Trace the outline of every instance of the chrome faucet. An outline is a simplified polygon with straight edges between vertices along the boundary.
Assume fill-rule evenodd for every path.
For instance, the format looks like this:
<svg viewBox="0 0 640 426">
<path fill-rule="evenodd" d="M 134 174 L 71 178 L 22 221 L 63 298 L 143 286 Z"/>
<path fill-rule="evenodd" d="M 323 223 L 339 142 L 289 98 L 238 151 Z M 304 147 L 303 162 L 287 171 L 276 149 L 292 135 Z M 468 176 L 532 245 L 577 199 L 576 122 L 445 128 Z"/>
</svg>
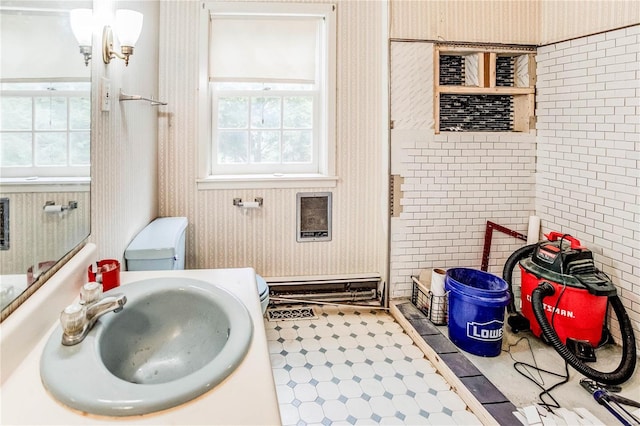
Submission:
<svg viewBox="0 0 640 426">
<path fill-rule="evenodd" d="M 63 331 L 62 340 L 62 344 L 66 346 L 71 346 L 80 343 L 94 326 L 99 317 L 107 313 L 112 311 L 116 313 L 122 310 L 127 300 L 125 295 L 121 294 L 116 294 L 105 297 L 102 297 L 102 284 L 92 282 L 84 285 L 81 290 L 80 299 L 80 303 L 75 303 L 68 306 L 63 310 L 60 316 L 60 320 Z"/>
</svg>

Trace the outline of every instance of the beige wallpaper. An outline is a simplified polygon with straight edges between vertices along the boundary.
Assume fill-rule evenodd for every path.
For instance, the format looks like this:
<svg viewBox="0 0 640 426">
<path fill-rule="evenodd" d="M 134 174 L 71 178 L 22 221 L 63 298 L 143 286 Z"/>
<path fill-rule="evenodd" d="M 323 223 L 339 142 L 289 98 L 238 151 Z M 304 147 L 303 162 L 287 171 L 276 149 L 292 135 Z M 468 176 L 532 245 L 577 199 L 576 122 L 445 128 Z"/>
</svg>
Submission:
<svg viewBox="0 0 640 426">
<path fill-rule="evenodd" d="M 432 0 L 426 1 L 404 0 L 390 0 L 390 38 L 400 39 L 512 43 L 523 44 L 535 44 L 539 38 L 539 24 L 541 2 L 532 0 L 520 1 L 488 0 L 483 1 L 473 0 Z"/>
<path fill-rule="evenodd" d="M 62 257 L 89 234 L 89 216 L 90 196 L 87 185 L 82 185 L 82 189 L 74 189 L 52 192 L 34 192 L 0 193 L 0 198 L 9 198 L 9 210 L 10 232 L 9 250 L 0 250 L 0 275 L 11 274 L 27 274 L 27 269 L 41 262 L 56 260 Z M 60 213 L 43 213 L 43 207 L 48 200 L 60 205 L 66 205 L 71 201 L 77 201 L 77 208 Z"/>
<path fill-rule="evenodd" d="M 516 1 L 494 0 L 390 0 L 390 38 L 398 39 L 457 41 L 525 44 L 546 44 L 640 23 L 640 2 L 628 0 L 594 0 L 586 1 L 564 0 L 526 0 Z"/>
<path fill-rule="evenodd" d="M 264 276 L 295 276 L 377 272 L 384 275 L 386 246 L 385 228 L 387 223 L 385 196 L 387 134 L 381 130 L 386 120 L 383 67 L 386 61 L 383 28 L 385 11 L 383 2 L 336 1 L 338 12 L 337 133 L 337 171 L 339 181 L 333 191 L 333 238 L 331 242 L 297 243 L 295 237 L 295 201 L 297 192 L 327 191 L 322 188 L 218 190 L 197 190 L 197 83 L 199 3 L 194 1 L 167 1 L 161 3 L 160 95 L 168 100 L 170 106 L 159 121 L 159 208 L 162 216 L 186 215 L 190 222 L 187 237 L 187 268 L 206 268 L 251 266 Z M 251 200 L 263 196 L 264 208 L 244 213 L 231 203 L 234 197 Z"/>
<path fill-rule="evenodd" d="M 157 98 L 158 16 L 159 4 L 155 2 L 139 1 L 96 1 L 93 6 L 96 12 L 108 15 L 120 8 L 130 8 L 141 12 L 145 15 L 142 33 L 127 68 L 122 60 L 114 59 L 108 66 L 103 63 L 99 48 L 94 47 L 92 63 L 93 98 L 92 123 L 92 197 L 91 202 L 92 232 L 89 240 L 97 245 L 97 259 L 108 258 L 122 259 L 126 248 L 131 240 L 143 227 L 157 216 L 157 123 L 158 107 L 152 107 L 149 103 L 140 101 L 118 102 L 118 95 L 121 88 L 125 93 Z M 110 111 L 101 111 L 102 78 L 107 79 L 111 87 L 111 98 Z M 102 36 L 101 30 L 96 41 L 101 42 Z"/>
</svg>

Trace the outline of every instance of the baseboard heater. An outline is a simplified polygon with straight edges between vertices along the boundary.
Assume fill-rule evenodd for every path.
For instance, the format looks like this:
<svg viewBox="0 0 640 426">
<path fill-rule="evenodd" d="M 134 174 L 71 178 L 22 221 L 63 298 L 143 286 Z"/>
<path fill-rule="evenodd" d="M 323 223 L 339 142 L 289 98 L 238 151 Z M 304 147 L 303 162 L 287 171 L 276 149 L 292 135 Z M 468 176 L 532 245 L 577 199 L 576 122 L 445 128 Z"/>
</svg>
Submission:
<svg viewBox="0 0 640 426">
<path fill-rule="evenodd" d="M 265 278 L 269 286 L 272 303 L 277 304 L 286 304 L 296 300 L 327 302 L 357 302 L 361 303 L 374 302 L 380 303 L 381 297 L 381 278 L 379 274 L 352 274 L 354 275 L 324 276 L 273 277 Z"/>
</svg>

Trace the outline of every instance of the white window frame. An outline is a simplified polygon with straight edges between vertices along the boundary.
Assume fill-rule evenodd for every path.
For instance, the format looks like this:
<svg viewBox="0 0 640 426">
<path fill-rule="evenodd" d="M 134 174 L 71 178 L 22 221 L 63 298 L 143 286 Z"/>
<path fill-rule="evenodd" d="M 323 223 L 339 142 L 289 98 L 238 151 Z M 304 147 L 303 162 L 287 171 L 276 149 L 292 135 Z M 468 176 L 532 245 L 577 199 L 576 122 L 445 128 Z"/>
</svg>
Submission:
<svg viewBox="0 0 640 426">
<path fill-rule="evenodd" d="M 336 7 L 331 4 L 277 3 L 246 2 L 202 2 L 200 23 L 199 110 L 199 144 L 198 189 L 243 188 L 298 187 L 302 186 L 325 187 L 335 186 L 338 179 L 335 175 L 335 160 L 336 144 L 335 139 L 336 91 Z M 318 125 L 314 129 L 314 138 L 318 138 L 314 146 L 314 160 L 318 162 L 312 172 L 296 170 L 294 166 L 285 171 L 273 171 L 258 165 L 239 171 L 238 165 L 231 165 L 214 170 L 213 164 L 215 152 L 213 134 L 215 126 L 215 108 L 216 94 L 209 80 L 209 33 L 210 17 L 212 13 L 246 14 L 305 15 L 323 16 L 325 20 L 325 50 L 321 73 L 325 76 L 319 79 L 318 95 L 314 102 L 314 114 L 318 114 Z M 280 93 L 268 91 L 265 96 Z M 314 92 L 302 92 L 308 95 Z M 282 92 L 287 97 L 289 92 Z M 250 92 L 253 96 L 258 93 Z"/>
<path fill-rule="evenodd" d="M 68 164 L 64 166 L 36 166 L 35 161 L 36 150 L 35 147 L 35 135 L 45 131 L 36 129 L 34 121 L 36 115 L 32 113 L 32 125 L 30 130 L 2 130 L 2 133 L 32 133 L 32 166 L 14 166 L 0 167 L 0 176 L 4 179 L 41 177 L 45 178 L 90 177 L 90 166 L 74 165 Z M 80 132 L 89 132 L 90 134 L 91 129 L 81 130 L 75 130 L 69 129 L 69 99 L 77 97 L 86 97 L 91 98 L 90 92 L 82 91 L 76 91 L 58 90 L 54 92 L 50 92 L 45 90 L 1 90 L 0 92 L 2 97 L 22 97 L 32 99 L 32 108 L 35 108 L 35 99 L 48 96 L 62 97 L 67 99 L 67 125 L 66 129 L 58 130 L 47 130 L 45 132 L 61 133 L 66 134 L 67 162 L 70 158 L 69 147 L 69 140 L 70 134 Z"/>
</svg>

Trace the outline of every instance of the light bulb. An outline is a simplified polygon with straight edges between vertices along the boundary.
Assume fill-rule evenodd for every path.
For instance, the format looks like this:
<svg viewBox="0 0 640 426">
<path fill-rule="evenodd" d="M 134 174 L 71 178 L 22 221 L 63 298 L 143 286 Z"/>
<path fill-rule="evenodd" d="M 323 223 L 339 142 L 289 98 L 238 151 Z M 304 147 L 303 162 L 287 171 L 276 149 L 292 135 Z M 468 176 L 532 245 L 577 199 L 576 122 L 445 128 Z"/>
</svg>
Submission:
<svg viewBox="0 0 640 426">
<path fill-rule="evenodd" d="M 116 10 L 114 26 L 115 32 L 120 42 L 120 46 L 125 46 L 134 47 L 141 33 L 143 21 L 143 14 L 136 11 L 124 9 Z"/>
<path fill-rule="evenodd" d="M 93 20 L 93 11 L 90 9 L 74 9 L 70 11 L 70 22 L 72 31 L 80 47 L 81 46 L 92 46 Z"/>
</svg>

